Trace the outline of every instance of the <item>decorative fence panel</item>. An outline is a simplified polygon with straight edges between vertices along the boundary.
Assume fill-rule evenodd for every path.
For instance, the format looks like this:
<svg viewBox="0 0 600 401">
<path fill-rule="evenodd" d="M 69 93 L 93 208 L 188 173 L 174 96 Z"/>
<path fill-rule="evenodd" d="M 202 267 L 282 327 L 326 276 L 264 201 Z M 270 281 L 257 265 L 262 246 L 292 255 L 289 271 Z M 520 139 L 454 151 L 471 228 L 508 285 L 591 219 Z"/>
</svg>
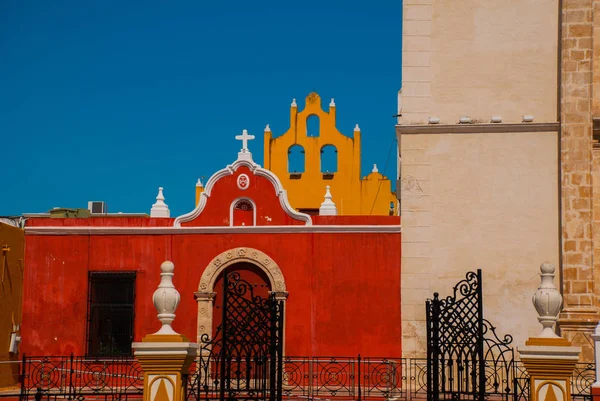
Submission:
<svg viewBox="0 0 600 401">
<path fill-rule="evenodd" d="M 67 399 L 83 399 L 92 397 L 96 400 L 107 400 L 135 398 L 141 398 L 143 389 L 143 373 L 139 364 L 135 359 L 125 357 L 95 358 L 76 356 L 72 355 L 68 357 L 23 357 L 22 368 L 20 399 L 50 400 Z"/>
<path fill-rule="evenodd" d="M 289 356 L 283 359 L 283 400 L 392 400 L 403 401 L 427 399 L 427 359 L 356 357 L 295 357 Z M 95 358 L 70 356 L 66 357 L 24 357 L 21 368 L 22 385 L 19 392 L 0 393 L 0 397 L 9 397 L 13 399 L 44 401 L 67 400 L 116 400 L 141 399 L 143 387 L 143 373 L 135 358 Z M 486 399 L 493 400 L 527 401 L 529 397 L 528 375 L 520 361 L 514 361 L 514 378 L 504 369 L 494 369 L 495 361 L 486 361 Z M 595 364 L 578 363 L 571 379 L 573 401 L 591 401 L 590 386 L 595 380 Z M 198 375 L 202 374 L 195 363 L 190 369 L 187 400 L 194 401 L 198 392 L 191 387 L 198 382 Z"/>
</svg>

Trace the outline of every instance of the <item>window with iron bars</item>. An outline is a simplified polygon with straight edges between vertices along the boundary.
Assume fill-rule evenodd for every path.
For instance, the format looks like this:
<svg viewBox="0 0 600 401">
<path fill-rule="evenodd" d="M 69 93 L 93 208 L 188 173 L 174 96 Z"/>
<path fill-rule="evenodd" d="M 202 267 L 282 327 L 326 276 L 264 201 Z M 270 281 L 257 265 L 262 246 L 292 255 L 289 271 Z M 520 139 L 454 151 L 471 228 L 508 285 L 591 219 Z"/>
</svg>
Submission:
<svg viewBox="0 0 600 401">
<path fill-rule="evenodd" d="M 136 272 L 89 272 L 88 307 L 87 338 L 87 356 L 128 356 L 132 355 L 131 345 L 133 338 L 135 287 Z"/>
</svg>

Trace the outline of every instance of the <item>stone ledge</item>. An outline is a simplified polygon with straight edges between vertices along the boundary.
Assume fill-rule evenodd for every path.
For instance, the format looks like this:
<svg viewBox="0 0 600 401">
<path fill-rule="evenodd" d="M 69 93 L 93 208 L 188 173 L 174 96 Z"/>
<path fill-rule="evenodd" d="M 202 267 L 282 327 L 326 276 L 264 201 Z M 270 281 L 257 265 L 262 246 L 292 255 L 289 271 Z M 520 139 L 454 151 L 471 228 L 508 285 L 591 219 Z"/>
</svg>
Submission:
<svg viewBox="0 0 600 401">
<path fill-rule="evenodd" d="M 453 133 L 457 134 L 480 133 L 517 133 L 540 132 L 545 132 L 554 133 L 559 131 L 560 123 L 520 123 L 494 124 L 490 123 L 488 124 L 446 124 L 400 125 L 396 125 L 396 132 L 398 135 L 403 134 L 448 134 Z"/>
</svg>

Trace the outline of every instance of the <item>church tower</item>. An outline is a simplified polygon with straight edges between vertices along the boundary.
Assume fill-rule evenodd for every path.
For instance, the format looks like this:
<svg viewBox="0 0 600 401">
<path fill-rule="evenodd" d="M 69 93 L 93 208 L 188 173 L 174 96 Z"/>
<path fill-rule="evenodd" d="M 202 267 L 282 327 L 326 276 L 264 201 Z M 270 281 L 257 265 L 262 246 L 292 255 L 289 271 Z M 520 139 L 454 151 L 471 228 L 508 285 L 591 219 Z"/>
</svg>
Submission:
<svg viewBox="0 0 600 401">
<path fill-rule="evenodd" d="M 536 332 L 534 310 L 529 307 L 531 290 L 536 286 L 530 281 L 545 260 L 559 266 L 564 306 L 558 322 L 562 336 L 583 348 L 582 359 L 591 360 L 593 352 L 589 335 L 600 319 L 600 160 L 593 123 L 600 127 L 600 70 L 597 63 L 600 52 L 600 2 L 596 0 L 524 0 L 508 2 L 433 0 L 408 0 L 403 3 L 403 60 L 397 131 L 401 164 L 400 196 L 402 223 L 403 356 L 421 356 L 427 347 L 419 334 L 425 332 L 424 301 L 436 291 L 444 292 L 467 271 L 482 267 L 486 318 L 494 322 L 500 331 L 513 334 L 517 345 Z"/>
<path fill-rule="evenodd" d="M 323 199 L 323 191 L 328 185 L 339 215 L 382 215 L 397 214 L 396 198 L 391 189 L 391 181 L 380 173 L 375 165 L 369 175 L 361 179 L 361 131 L 357 123 L 352 137 L 345 136 L 336 128 L 336 105 L 332 98 L 327 112 L 322 109 L 320 96 L 314 92 L 307 95 L 304 109 L 300 111 L 294 98 L 290 110 L 290 128 L 282 135 L 274 137 L 268 125 L 264 134 L 264 167 L 278 176 L 287 192 L 291 205 L 299 211 L 310 214 L 317 214 Z"/>
</svg>

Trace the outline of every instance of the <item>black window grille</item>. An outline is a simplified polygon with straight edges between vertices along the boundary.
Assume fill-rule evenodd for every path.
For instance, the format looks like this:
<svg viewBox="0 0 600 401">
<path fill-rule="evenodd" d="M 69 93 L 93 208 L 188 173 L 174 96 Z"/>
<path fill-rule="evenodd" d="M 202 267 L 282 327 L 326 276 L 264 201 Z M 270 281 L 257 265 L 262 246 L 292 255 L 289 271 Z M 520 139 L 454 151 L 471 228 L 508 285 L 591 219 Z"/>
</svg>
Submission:
<svg viewBox="0 0 600 401">
<path fill-rule="evenodd" d="M 132 354 L 131 345 L 133 338 L 135 287 L 135 272 L 89 272 L 88 309 L 87 350 L 88 356 L 128 356 Z"/>
</svg>

